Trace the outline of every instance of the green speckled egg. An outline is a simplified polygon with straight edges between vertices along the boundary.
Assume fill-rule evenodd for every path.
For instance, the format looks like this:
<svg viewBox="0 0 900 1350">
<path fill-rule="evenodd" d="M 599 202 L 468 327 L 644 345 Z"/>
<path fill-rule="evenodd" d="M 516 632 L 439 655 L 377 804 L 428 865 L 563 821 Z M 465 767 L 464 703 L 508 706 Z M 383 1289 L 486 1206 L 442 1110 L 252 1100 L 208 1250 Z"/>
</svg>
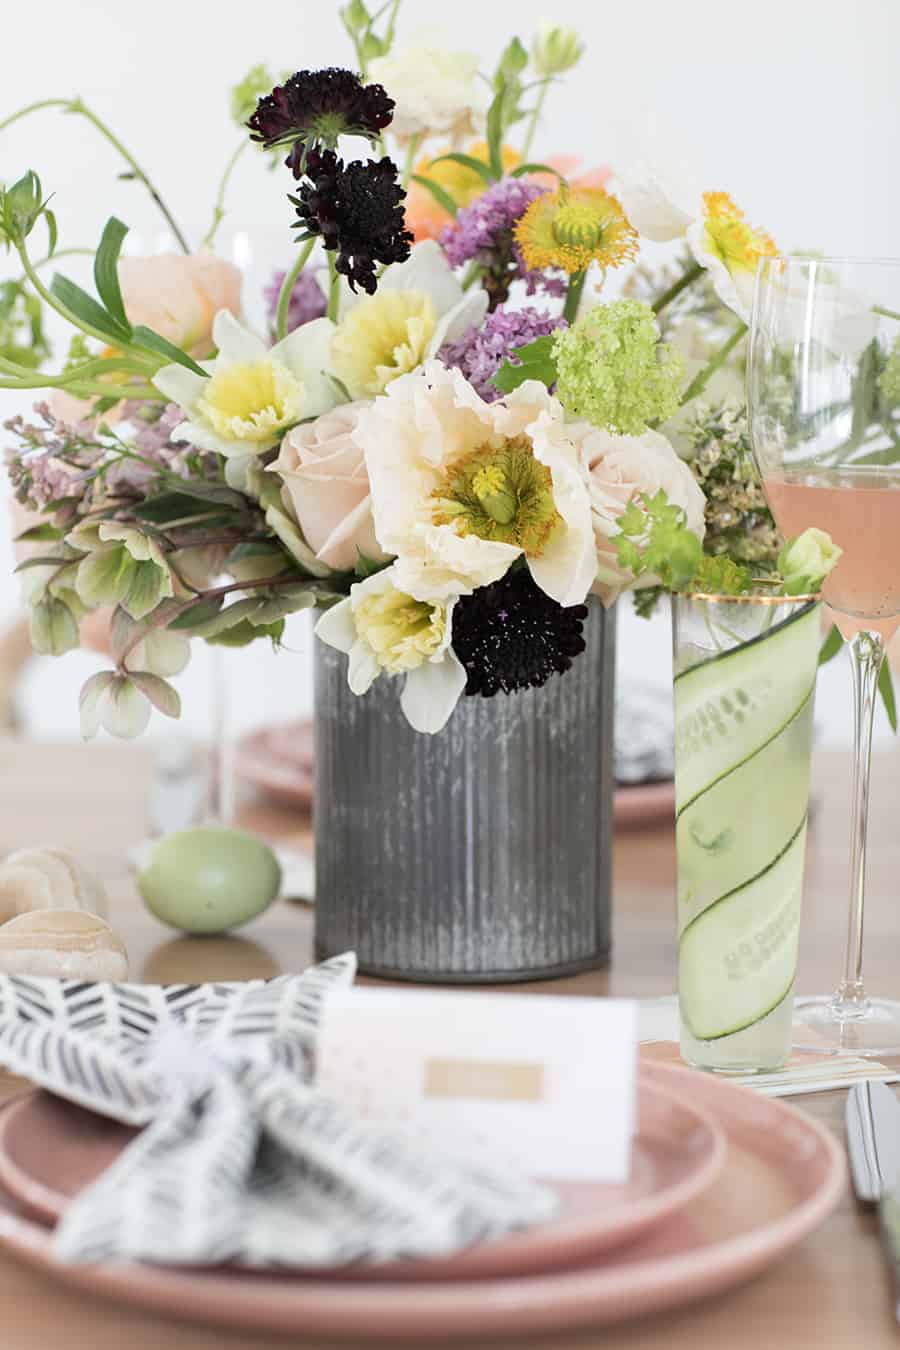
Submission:
<svg viewBox="0 0 900 1350">
<path fill-rule="evenodd" d="M 169 835 L 157 843 L 146 866 L 138 875 L 138 888 L 149 910 L 164 923 L 188 933 L 201 934 L 219 933 L 243 925 L 261 913 L 279 894 L 281 871 L 272 848 L 244 831 L 216 828 L 194 828 Z"/>
</svg>

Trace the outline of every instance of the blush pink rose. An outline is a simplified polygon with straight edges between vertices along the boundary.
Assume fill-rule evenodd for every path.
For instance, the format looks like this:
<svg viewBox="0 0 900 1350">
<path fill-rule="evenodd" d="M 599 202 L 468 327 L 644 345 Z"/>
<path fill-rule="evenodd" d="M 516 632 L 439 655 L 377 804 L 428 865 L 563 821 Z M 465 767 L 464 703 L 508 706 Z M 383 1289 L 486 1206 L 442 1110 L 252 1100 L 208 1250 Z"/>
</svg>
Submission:
<svg viewBox="0 0 900 1350">
<path fill-rule="evenodd" d="M 119 260 L 118 275 L 126 313 L 131 323 L 145 325 L 184 350 L 202 356 L 212 350 L 212 323 L 217 312 L 225 308 L 236 316 L 240 314 L 242 276 L 236 266 L 204 249 L 193 255 L 166 253 L 144 257 L 126 257 Z"/>
<path fill-rule="evenodd" d="M 632 582 L 631 572 L 619 566 L 615 541 L 619 517 L 630 502 L 644 494 L 651 497 L 662 488 L 670 503 L 685 510 L 688 527 L 702 539 L 705 532 L 705 498 L 689 467 L 679 456 L 665 436 L 649 430 L 638 436 L 615 435 L 586 425 L 581 444 L 581 459 L 587 472 L 598 566 L 597 579 L 592 589 L 608 607 Z M 652 579 L 641 577 L 641 584 L 651 584 Z"/>
<path fill-rule="evenodd" d="M 313 421 L 294 428 L 283 440 L 277 460 L 269 467 L 279 474 L 283 483 L 282 495 L 285 507 L 294 517 L 318 560 L 336 570 L 353 570 L 360 555 L 379 561 L 386 561 L 388 557 L 377 543 L 371 510 L 369 481 L 364 456 L 354 437 L 359 413 L 368 403 L 361 401 L 339 406 Z"/>
</svg>

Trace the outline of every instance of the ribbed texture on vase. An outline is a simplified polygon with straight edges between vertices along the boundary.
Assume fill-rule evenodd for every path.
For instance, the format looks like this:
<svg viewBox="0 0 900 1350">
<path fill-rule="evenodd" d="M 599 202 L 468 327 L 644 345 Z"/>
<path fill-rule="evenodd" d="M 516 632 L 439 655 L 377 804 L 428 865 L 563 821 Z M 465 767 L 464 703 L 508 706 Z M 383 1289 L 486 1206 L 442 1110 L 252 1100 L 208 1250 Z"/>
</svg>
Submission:
<svg viewBox="0 0 900 1350">
<path fill-rule="evenodd" d="M 364 697 L 353 696 L 346 683 L 347 657 L 316 642 L 316 945 L 322 956 L 355 949 L 363 972 L 413 980 L 472 982 L 537 978 L 605 963 L 609 951 L 615 641 L 615 613 L 592 603 L 585 629 L 587 648 L 565 675 L 552 677 L 542 688 L 489 698 L 462 698 L 444 730 L 433 737 L 411 731 L 399 707 L 400 680 L 381 677 Z"/>
</svg>

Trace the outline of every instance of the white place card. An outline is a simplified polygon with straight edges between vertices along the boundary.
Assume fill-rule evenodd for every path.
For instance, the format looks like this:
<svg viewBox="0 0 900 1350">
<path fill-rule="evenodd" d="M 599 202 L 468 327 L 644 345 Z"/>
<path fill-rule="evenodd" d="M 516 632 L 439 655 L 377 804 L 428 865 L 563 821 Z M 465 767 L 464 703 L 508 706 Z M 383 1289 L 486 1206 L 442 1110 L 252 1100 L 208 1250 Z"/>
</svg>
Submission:
<svg viewBox="0 0 900 1350">
<path fill-rule="evenodd" d="M 464 992 L 356 988 L 332 992 L 326 1001 L 317 1044 L 317 1087 L 365 1116 L 405 1129 L 437 1146 L 515 1166 L 535 1178 L 623 1182 L 629 1174 L 631 1141 L 635 1126 L 637 1008 L 634 1002 L 607 999 Z"/>
</svg>

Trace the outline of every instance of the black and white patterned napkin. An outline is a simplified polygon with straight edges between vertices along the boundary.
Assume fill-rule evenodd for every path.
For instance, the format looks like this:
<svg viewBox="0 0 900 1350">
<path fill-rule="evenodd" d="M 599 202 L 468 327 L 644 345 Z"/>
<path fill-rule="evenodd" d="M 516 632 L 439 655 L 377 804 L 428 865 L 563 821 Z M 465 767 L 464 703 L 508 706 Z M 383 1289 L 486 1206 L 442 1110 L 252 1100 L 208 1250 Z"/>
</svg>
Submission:
<svg viewBox="0 0 900 1350">
<path fill-rule="evenodd" d="M 526 1179 L 480 1167 L 477 1162 L 424 1152 L 419 1144 L 360 1119 L 316 1092 L 312 1084 L 316 1029 L 323 1000 L 331 988 L 352 983 L 357 961 L 348 953 L 298 975 L 248 983 L 166 986 L 91 984 L 56 979 L 0 976 L 0 1064 L 58 1095 L 118 1121 L 145 1127 L 108 1169 L 70 1204 L 53 1237 L 57 1256 L 73 1262 L 136 1260 L 172 1264 L 209 1264 L 235 1260 L 247 1265 L 327 1267 L 453 1252 L 552 1216 L 557 1202 L 552 1192 Z"/>
</svg>

